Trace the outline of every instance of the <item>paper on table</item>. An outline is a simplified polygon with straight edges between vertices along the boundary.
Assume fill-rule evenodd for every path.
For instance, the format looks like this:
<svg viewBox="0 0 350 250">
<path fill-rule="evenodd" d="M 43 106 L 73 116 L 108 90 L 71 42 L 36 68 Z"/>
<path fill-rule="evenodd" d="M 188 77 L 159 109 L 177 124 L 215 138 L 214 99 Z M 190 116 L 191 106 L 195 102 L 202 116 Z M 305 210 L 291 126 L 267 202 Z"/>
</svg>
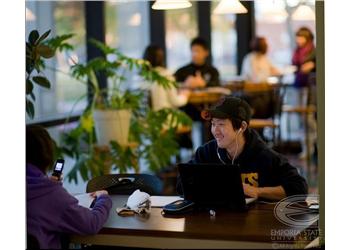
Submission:
<svg viewBox="0 0 350 250">
<path fill-rule="evenodd" d="M 91 193 L 85 193 L 81 194 L 75 195 L 73 196 L 78 200 L 78 204 L 81 206 L 88 208 L 90 208 L 91 205 L 94 199 L 90 194 Z"/>
<path fill-rule="evenodd" d="M 258 199 L 256 198 L 245 198 L 245 199 L 247 205 L 251 203 L 252 203 Z"/>
<path fill-rule="evenodd" d="M 168 204 L 178 200 L 182 200 L 184 199 L 179 196 L 152 196 L 150 197 L 151 203 L 151 207 L 163 207 Z"/>
</svg>

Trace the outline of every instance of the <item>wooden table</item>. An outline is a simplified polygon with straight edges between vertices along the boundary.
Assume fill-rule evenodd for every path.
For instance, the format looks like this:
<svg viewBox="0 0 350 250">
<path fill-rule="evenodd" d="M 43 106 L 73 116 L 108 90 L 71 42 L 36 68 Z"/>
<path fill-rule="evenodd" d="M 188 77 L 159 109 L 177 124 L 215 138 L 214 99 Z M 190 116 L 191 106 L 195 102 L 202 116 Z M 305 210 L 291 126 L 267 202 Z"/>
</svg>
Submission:
<svg viewBox="0 0 350 250">
<path fill-rule="evenodd" d="M 189 98 L 188 103 L 195 105 L 211 105 L 216 103 L 223 97 L 232 93 L 229 89 L 221 87 L 210 87 L 206 88 L 192 91 Z"/>
<path fill-rule="evenodd" d="M 268 127 L 271 128 L 276 128 L 279 126 L 272 120 L 274 119 L 251 119 L 249 125 L 249 127 L 256 129 L 260 129 Z"/>
<path fill-rule="evenodd" d="M 281 88 L 284 85 L 280 83 L 267 83 L 269 82 L 263 83 L 253 83 L 247 82 L 241 81 L 243 82 L 229 82 L 224 85 L 224 87 L 229 89 L 233 92 L 242 92 L 246 93 L 257 92 L 261 92 L 273 90 Z"/>
<path fill-rule="evenodd" d="M 221 94 L 215 93 L 197 92 L 193 92 L 190 96 L 188 102 L 188 103 L 193 104 L 213 104 L 217 102 L 222 96 Z"/>
<path fill-rule="evenodd" d="M 279 222 L 275 217 L 273 212 L 274 204 L 254 204 L 248 211 L 244 212 L 216 211 L 216 217 L 210 217 L 208 212 L 206 211 L 189 214 L 183 217 L 164 217 L 161 213 L 161 208 L 152 208 L 151 213 L 146 216 L 135 215 L 130 217 L 120 217 L 115 211 L 116 208 L 124 205 L 128 196 L 116 195 L 112 195 L 113 207 L 110 213 L 109 218 L 104 227 L 97 235 L 91 236 L 71 236 L 71 242 L 75 243 L 132 247 L 159 248 L 211 248 L 272 248 L 281 243 L 296 246 L 303 247 L 319 235 L 315 235 L 306 241 L 300 240 L 283 242 L 275 237 L 277 232 L 300 232 L 296 235 L 301 235 L 305 233 L 311 225 L 295 228 L 287 226 Z"/>
</svg>

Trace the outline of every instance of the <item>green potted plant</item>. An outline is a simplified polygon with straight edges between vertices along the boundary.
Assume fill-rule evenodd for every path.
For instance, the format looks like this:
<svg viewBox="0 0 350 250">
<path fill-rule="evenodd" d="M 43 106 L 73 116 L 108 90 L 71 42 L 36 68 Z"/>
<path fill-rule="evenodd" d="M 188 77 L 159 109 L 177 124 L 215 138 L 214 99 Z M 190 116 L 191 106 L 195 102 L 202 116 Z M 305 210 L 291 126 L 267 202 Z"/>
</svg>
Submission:
<svg viewBox="0 0 350 250">
<path fill-rule="evenodd" d="M 131 71 L 136 70 L 144 81 L 153 84 L 160 84 L 166 88 L 175 85 L 176 83 L 161 75 L 153 69 L 148 61 L 127 57 L 117 50 L 95 40 L 89 41 L 103 52 L 103 56 L 91 60 L 86 63 L 72 66 L 72 74 L 75 78 L 89 83 L 90 89 L 90 103 L 84 111 L 76 128 L 64 134 L 61 152 L 75 159 L 76 163 L 68 175 L 69 180 L 77 180 L 77 173 L 81 175 L 84 180 L 107 173 L 112 169 L 118 169 L 121 174 L 130 170 L 139 172 L 139 159 L 143 159 L 150 169 L 155 171 L 169 164 L 170 158 L 178 152 L 178 146 L 175 139 L 177 130 L 180 125 L 191 125 L 191 119 L 179 110 L 165 109 L 155 112 L 148 106 L 146 91 L 142 90 L 130 90 L 127 85 L 126 73 Z M 109 88 L 101 89 L 97 80 L 99 74 L 104 74 L 111 83 Z"/>
<path fill-rule="evenodd" d="M 34 86 L 37 85 L 49 89 L 51 86 L 51 84 L 44 74 L 45 67 L 45 60 L 54 57 L 57 50 L 61 51 L 66 50 L 72 50 L 74 47 L 65 41 L 69 39 L 74 35 L 72 34 L 68 34 L 60 36 L 56 36 L 48 39 L 51 30 L 49 30 L 40 35 L 37 30 L 32 30 L 29 34 L 28 38 L 26 42 L 26 112 L 31 119 L 33 119 L 35 115 L 34 105 L 33 103 L 36 98 L 34 94 Z"/>
</svg>

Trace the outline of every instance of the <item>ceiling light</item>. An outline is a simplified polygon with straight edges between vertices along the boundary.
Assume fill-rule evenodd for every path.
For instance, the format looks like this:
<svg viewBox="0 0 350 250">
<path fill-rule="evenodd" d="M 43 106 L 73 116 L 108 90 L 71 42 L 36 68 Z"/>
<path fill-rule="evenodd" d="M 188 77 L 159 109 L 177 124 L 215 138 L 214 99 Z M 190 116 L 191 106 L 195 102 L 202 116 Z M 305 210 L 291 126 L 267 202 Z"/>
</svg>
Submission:
<svg viewBox="0 0 350 250">
<path fill-rule="evenodd" d="M 292 15 L 292 19 L 295 20 L 304 20 L 302 21 L 309 20 L 315 20 L 315 14 L 311 7 L 303 4 L 304 5 L 301 5 L 296 9 Z"/>
<path fill-rule="evenodd" d="M 152 5 L 152 9 L 159 10 L 164 10 L 177 9 L 181 9 L 190 7 L 193 5 L 187 0 L 158 0 Z"/>
<path fill-rule="evenodd" d="M 240 0 L 221 0 L 217 6 L 214 10 L 213 14 L 241 14 L 246 13 L 249 11 L 238 1 Z"/>
</svg>

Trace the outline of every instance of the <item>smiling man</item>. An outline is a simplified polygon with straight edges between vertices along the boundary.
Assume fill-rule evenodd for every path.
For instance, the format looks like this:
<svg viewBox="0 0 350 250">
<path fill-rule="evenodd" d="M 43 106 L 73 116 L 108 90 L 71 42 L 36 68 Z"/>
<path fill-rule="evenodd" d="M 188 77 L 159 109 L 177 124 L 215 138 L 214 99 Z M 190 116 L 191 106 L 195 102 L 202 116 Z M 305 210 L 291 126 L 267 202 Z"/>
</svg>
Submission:
<svg viewBox="0 0 350 250">
<path fill-rule="evenodd" d="M 288 196 L 300 194 L 307 194 L 308 187 L 305 179 L 298 174 L 297 169 L 288 163 L 287 159 L 282 156 L 268 147 L 254 130 L 249 128 L 249 123 L 251 115 L 251 109 L 247 102 L 241 99 L 233 97 L 226 97 L 219 102 L 213 109 L 205 110 L 201 114 L 203 119 L 211 121 L 211 131 L 215 139 L 199 147 L 196 152 L 195 157 L 189 162 L 196 164 L 204 163 L 223 164 L 230 164 L 240 168 L 244 192 L 246 196 L 263 199 L 274 200 L 279 200 Z M 178 181 L 178 192 L 182 194 L 182 188 Z"/>
</svg>

